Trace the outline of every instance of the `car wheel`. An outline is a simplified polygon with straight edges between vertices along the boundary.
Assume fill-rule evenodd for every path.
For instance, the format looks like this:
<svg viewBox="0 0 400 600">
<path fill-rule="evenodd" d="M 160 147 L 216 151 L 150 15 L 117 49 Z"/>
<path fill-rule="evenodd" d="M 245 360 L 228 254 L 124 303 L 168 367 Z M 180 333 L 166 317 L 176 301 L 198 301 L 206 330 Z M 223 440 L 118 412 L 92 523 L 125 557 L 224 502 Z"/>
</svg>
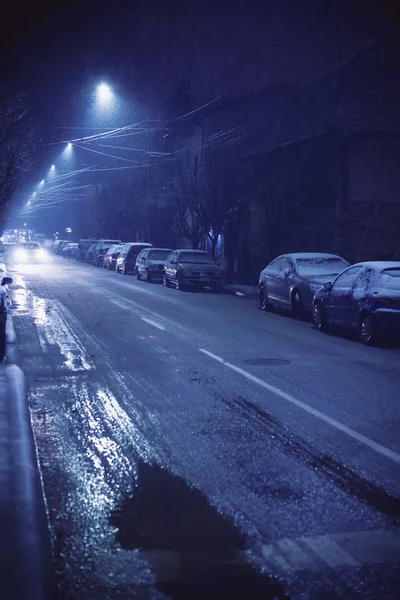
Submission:
<svg viewBox="0 0 400 600">
<path fill-rule="evenodd" d="M 359 325 L 359 333 L 361 342 L 366 345 L 373 345 L 376 341 L 376 334 L 374 328 L 373 320 L 371 314 L 365 313 L 360 316 Z"/>
<path fill-rule="evenodd" d="M 304 318 L 304 308 L 302 300 L 300 293 L 296 290 L 294 290 L 292 294 L 291 304 L 292 308 L 292 311 L 294 318 L 299 320 Z"/>
<path fill-rule="evenodd" d="M 177 290 L 184 291 L 185 287 L 184 282 L 183 284 L 182 277 L 179 275 L 178 274 L 176 281 L 176 288 Z"/>
<path fill-rule="evenodd" d="M 150 281 L 151 283 L 151 275 L 147 269 L 146 270 L 145 281 L 149 283 Z"/>
<path fill-rule="evenodd" d="M 141 279 L 141 276 L 138 269 L 136 269 L 135 272 L 136 279 L 139 280 Z"/>
<path fill-rule="evenodd" d="M 323 308 L 320 302 L 316 302 L 313 307 L 313 311 L 312 315 L 313 323 L 314 328 L 319 331 L 325 331 L 326 329 L 326 324 L 324 319 Z"/>
<path fill-rule="evenodd" d="M 261 285 L 259 289 L 259 295 L 260 307 L 263 311 L 267 311 L 270 310 L 270 305 L 269 303 L 267 291 L 264 285 Z"/>
<path fill-rule="evenodd" d="M 165 274 L 164 273 L 163 280 L 163 284 L 165 287 L 169 287 L 170 285 L 170 283 Z"/>
</svg>

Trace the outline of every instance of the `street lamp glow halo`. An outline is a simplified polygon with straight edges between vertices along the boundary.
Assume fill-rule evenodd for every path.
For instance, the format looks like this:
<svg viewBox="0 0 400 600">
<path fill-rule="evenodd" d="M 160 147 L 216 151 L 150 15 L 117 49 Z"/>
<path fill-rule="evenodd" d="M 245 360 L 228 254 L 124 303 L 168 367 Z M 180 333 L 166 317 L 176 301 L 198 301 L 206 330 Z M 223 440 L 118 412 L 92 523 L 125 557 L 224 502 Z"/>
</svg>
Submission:
<svg viewBox="0 0 400 600">
<path fill-rule="evenodd" d="M 112 100 L 114 95 L 112 90 L 110 86 L 102 81 L 97 87 L 96 94 L 97 92 L 97 98 L 100 103 L 104 105 L 109 104 Z"/>
</svg>

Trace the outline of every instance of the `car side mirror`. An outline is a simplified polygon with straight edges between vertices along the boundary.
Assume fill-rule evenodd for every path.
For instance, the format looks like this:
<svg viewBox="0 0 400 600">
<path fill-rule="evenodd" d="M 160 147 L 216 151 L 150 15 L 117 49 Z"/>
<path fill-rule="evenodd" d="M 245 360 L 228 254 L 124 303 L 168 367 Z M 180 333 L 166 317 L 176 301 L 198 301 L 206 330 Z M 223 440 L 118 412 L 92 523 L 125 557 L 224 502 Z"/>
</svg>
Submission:
<svg viewBox="0 0 400 600">
<path fill-rule="evenodd" d="M 12 278 L 8 277 L 3 277 L 1 284 L 3 286 L 7 285 L 12 284 L 13 281 Z"/>
<path fill-rule="evenodd" d="M 332 282 L 328 281 L 324 283 L 324 288 L 329 291 L 330 290 L 331 290 L 333 286 Z"/>
<path fill-rule="evenodd" d="M 284 271 L 284 275 L 286 278 L 289 277 L 290 273 L 290 269 L 289 268 L 285 268 Z"/>
</svg>

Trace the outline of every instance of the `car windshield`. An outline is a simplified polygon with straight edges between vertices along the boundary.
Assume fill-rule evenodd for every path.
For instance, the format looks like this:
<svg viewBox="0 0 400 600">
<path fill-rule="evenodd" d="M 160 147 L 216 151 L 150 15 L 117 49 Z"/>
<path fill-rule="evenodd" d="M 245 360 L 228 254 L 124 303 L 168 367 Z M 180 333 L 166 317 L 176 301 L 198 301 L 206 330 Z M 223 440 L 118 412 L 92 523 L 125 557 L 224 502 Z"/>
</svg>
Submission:
<svg viewBox="0 0 400 600">
<path fill-rule="evenodd" d="M 204 253 L 204 254 L 201 253 L 187 252 L 180 254 L 179 258 L 179 262 L 184 263 L 208 264 L 216 265 L 212 258 L 208 254 Z"/>
<path fill-rule="evenodd" d="M 349 263 L 343 259 L 334 257 L 326 257 L 322 256 L 320 257 L 300 258 L 296 259 L 297 271 L 300 276 L 304 277 L 317 276 L 336 275 L 349 266 Z"/>
<path fill-rule="evenodd" d="M 23 246 L 24 249 L 33 250 L 39 249 L 40 247 L 41 246 L 37 243 L 24 243 Z"/>
<path fill-rule="evenodd" d="M 400 291 L 400 268 L 398 269 L 385 269 L 380 273 L 380 277 L 381 287 L 387 290 L 391 290 Z"/>
<path fill-rule="evenodd" d="M 151 260 L 166 260 L 169 255 L 171 251 L 169 250 L 153 250 L 149 252 L 148 257 Z"/>
</svg>

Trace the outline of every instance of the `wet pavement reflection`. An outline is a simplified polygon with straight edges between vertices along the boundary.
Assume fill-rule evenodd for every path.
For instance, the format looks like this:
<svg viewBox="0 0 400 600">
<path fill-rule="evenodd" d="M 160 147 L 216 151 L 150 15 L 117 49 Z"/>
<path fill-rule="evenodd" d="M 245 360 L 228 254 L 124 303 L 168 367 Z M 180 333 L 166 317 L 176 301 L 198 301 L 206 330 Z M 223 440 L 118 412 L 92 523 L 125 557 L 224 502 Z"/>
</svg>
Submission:
<svg viewBox="0 0 400 600">
<path fill-rule="evenodd" d="M 144 553 L 156 578 L 156 587 L 170 598 L 177 600 L 192 600 L 228 598 L 238 600 L 263 600 L 288 598 L 280 584 L 266 575 L 258 571 L 246 561 L 244 537 L 230 522 L 221 516 L 200 491 L 190 486 L 181 478 L 156 465 L 140 461 L 137 466 L 137 480 L 133 491 L 112 514 L 110 521 L 117 529 L 116 540 L 122 547 L 132 550 L 139 549 Z"/>
</svg>

